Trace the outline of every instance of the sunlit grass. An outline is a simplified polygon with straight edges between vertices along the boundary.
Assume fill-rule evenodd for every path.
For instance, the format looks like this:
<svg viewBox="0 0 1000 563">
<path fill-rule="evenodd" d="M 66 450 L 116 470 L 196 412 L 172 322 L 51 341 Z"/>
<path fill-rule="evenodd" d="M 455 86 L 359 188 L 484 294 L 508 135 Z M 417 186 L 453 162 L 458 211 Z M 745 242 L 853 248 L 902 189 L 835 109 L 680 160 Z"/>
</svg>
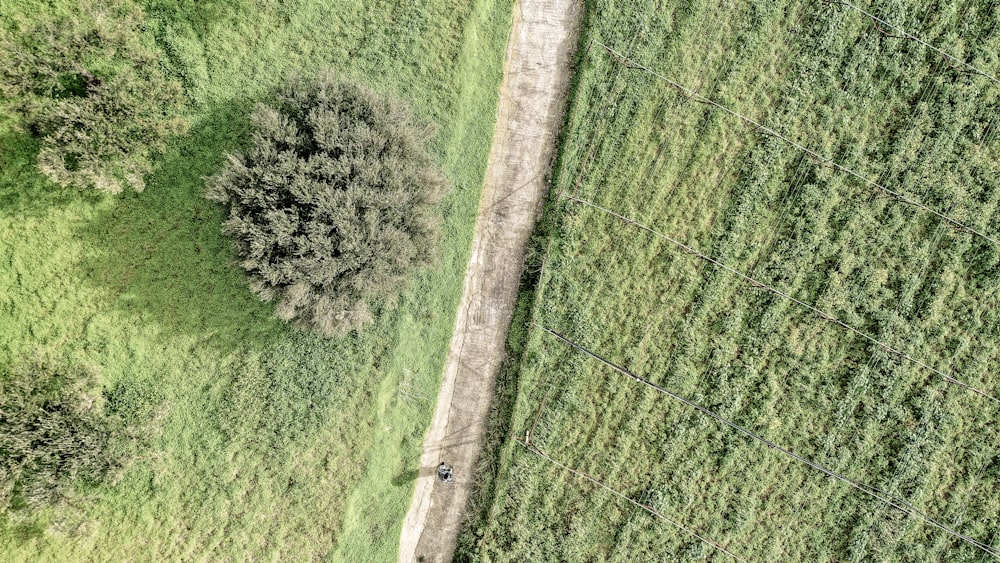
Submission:
<svg viewBox="0 0 1000 563">
<path fill-rule="evenodd" d="M 19 523 L 5 522 L 0 530 L 0 552 L 5 560 L 116 560 L 393 559 L 426 426 L 430 417 L 464 273 L 493 126 L 511 3 L 427 1 L 417 4 L 301 1 L 295 2 L 147 2 L 148 33 L 166 53 L 169 70 L 182 78 L 191 101 L 192 130 L 172 143 L 142 192 L 113 197 L 61 189 L 46 182 L 33 168 L 35 145 L 7 120 L 0 139 L 0 363 L 9 364 L 39 348 L 96 369 L 106 390 L 117 393 L 119 413 L 154 423 L 153 438 L 118 483 L 95 492 L 89 500 Z M 438 264 L 420 274 L 397 307 L 359 335 L 326 340 L 273 320 L 270 306 L 254 299 L 220 230 L 222 210 L 202 197 L 203 181 L 248 134 L 247 111 L 292 72 L 312 73 L 330 67 L 412 105 L 417 116 L 440 127 L 431 149 L 455 186 L 443 204 L 445 246 Z M 35 11 L 40 4 L 26 1 L 3 3 L 0 18 Z"/>
</svg>

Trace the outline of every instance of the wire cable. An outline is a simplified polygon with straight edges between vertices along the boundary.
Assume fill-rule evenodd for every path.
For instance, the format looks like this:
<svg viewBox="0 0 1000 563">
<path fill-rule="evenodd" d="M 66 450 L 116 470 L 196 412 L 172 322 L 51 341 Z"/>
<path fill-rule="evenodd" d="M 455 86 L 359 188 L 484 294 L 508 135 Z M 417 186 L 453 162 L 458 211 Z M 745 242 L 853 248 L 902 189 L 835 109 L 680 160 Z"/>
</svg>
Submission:
<svg viewBox="0 0 1000 563">
<path fill-rule="evenodd" d="M 990 80 L 995 83 L 1000 84 L 1000 79 L 970 64 L 964 62 L 946 52 L 911 34 L 900 27 L 892 24 L 885 20 L 851 3 L 844 0 L 823 0 L 828 4 L 846 6 L 866 16 L 879 24 L 884 25 L 903 35 L 901 38 L 910 39 L 942 55 L 946 58 L 969 69 L 973 72 L 982 76 Z"/>
<path fill-rule="evenodd" d="M 601 206 L 566 194 L 564 198 L 603 212 L 670 242 L 688 252 L 760 288 L 782 297 L 807 309 L 824 319 L 839 326 L 864 339 L 879 346 L 883 349 L 941 377 L 944 381 L 971 391 L 995 402 L 1000 404 L 1000 400 L 988 392 L 961 381 L 932 366 L 925 363 L 851 326 L 828 313 L 769 285 L 763 283 L 713 258 L 706 255 L 694 248 L 654 229 Z"/>
<path fill-rule="evenodd" d="M 706 543 L 739 561 L 747 563 L 747 560 L 731 552 L 717 543 L 699 534 L 693 530 L 671 519 L 651 506 L 640 502 L 606 485 L 583 472 L 571 468 L 557 461 L 550 457 L 533 444 L 527 443 L 514 436 L 514 440 L 536 455 L 573 474 L 586 480 L 644 510 L 686 532 L 690 535 Z"/>
<path fill-rule="evenodd" d="M 876 488 L 846 476 L 797 454 L 698 404 L 682 396 L 672 392 L 614 363 L 553 330 L 539 325 L 539 328 L 575 349 L 597 360 L 601 363 L 636 382 L 653 389 L 685 404 L 750 438 L 757 441 L 856 489 L 901 511 L 920 518 L 935 527 L 978 548 L 991 555 L 1000 558 L 1000 553 L 989 545 L 963 534 L 940 522 L 916 508 L 905 500 L 895 497 Z"/>
<path fill-rule="evenodd" d="M 619 53 L 610 47 L 595 40 L 594 43 L 602 47 L 624 66 L 641 70 L 669 84 L 683 96 L 719 109 L 739 119 L 746 124 L 765 134 L 783 141 L 804 152 L 819 163 L 846 173 L 879 190 L 901 201 L 919 208 L 932 214 L 947 222 L 957 229 L 967 231 L 1000 247 L 1000 241 L 974 228 L 948 216 L 916 200 L 906 196 L 860 174 L 849 168 L 806 147 L 778 132 L 715 101 L 705 97 L 667 77 Z"/>
</svg>

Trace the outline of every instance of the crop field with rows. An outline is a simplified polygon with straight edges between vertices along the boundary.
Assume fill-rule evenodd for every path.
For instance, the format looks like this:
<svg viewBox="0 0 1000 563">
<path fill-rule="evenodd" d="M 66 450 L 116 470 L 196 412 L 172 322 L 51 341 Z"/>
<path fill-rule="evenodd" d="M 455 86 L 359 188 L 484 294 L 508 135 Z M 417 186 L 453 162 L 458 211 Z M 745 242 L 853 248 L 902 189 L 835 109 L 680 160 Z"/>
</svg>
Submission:
<svg viewBox="0 0 1000 563">
<path fill-rule="evenodd" d="M 643 561 L 664 560 L 835 561 L 986 561 L 1000 552 L 1000 106 L 1000 7 L 995 3 L 898 0 L 853 6 L 838 1 L 593 1 L 590 6 L 550 201 L 529 267 L 529 282 L 511 341 L 518 376 L 506 388 L 508 402 L 495 422 L 507 433 L 499 455 L 483 464 L 491 473 L 462 543 L 464 559 L 502 561 Z"/>
</svg>

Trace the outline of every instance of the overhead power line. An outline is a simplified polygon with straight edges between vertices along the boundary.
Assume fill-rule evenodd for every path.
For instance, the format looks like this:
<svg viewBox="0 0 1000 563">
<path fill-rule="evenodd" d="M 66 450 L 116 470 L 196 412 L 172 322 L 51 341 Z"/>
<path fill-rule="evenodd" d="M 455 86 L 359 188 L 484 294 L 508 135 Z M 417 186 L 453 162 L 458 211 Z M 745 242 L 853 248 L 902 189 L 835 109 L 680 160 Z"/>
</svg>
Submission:
<svg viewBox="0 0 1000 563">
<path fill-rule="evenodd" d="M 912 516 L 917 516 L 929 524 L 995 557 L 1000 557 L 1000 553 L 989 545 L 963 534 L 940 522 L 918 509 L 908 502 L 871 486 L 839 473 L 795 453 L 755 433 L 715 412 L 658 385 L 601 356 L 561 334 L 545 327 L 538 326 L 545 332 L 636 382 L 655 390 L 687 405 L 746 436 L 786 455 L 897 509 Z"/>
<path fill-rule="evenodd" d="M 892 29 L 901 34 L 901 36 L 891 36 L 912 40 L 942 55 L 947 59 L 965 67 L 973 72 L 986 78 L 995 83 L 1000 84 L 1000 79 L 981 69 L 963 61 L 899 27 L 851 3 L 844 0 L 823 0 L 828 4 L 846 6 L 866 16 L 878 24 L 884 25 Z"/>
<path fill-rule="evenodd" d="M 514 436 L 513 439 L 533 453 L 555 465 L 619 497 L 682 530 L 692 536 L 725 553 L 740 562 L 747 563 L 747 560 L 731 552 L 716 542 L 701 535 L 686 526 L 671 519 L 650 505 L 638 501 L 610 487 L 581 471 L 573 469 L 548 456 L 535 445 L 525 442 Z"/>
<path fill-rule="evenodd" d="M 712 106 L 739 119 L 746 124 L 765 134 L 781 140 L 803 152 L 819 163 L 841 171 L 901 201 L 935 215 L 957 229 L 969 232 L 995 245 L 1000 246 L 1000 241 L 968 225 L 950 217 L 914 199 L 866 177 L 843 165 L 814 151 L 776 131 L 713 100 L 705 97 L 662 74 L 655 71 L 618 52 L 610 47 L 595 40 L 595 44 L 599 45 L 609 53 L 620 63 L 629 68 L 641 70 L 669 84 L 682 95 L 697 102 Z"/>
<path fill-rule="evenodd" d="M 946 373 L 893 347 L 888 344 L 853 327 L 822 310 L 769 285 L 759 281 L 727 265 L 670 236 L 606 208 L 588 201 L 567 194 L 564 198 L 603 212 L 650 233 L 677 246 L 690 253 L 728 272 L 733 274 L 755 286 L 782 297 L 807 309 L 824 319 L 839 326 L 895 355 L 939 376 L 947 382 L 971 391 L 1000 404 L 1000 400 L 988 392 L 961 381 Z"/>
</svg>

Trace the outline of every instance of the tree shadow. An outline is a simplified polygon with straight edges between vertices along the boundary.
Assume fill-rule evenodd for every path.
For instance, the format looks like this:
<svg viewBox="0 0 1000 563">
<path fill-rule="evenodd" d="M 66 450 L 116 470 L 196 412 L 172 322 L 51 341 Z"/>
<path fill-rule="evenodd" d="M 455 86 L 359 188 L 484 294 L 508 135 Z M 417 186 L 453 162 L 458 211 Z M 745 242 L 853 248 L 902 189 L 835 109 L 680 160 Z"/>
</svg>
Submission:
<svg viewBox="0 0 1000 563">
<path fill-rule="evenodd" d="M 160 165 L 149 178 L 144 192 L 122 194 L 117 202 L 86 223 L 78 233 L 88 247 L 97 250 L 81 262 L 80 269 L 84 279 L 106 290 L 114 304 L 130 314 L 145 315 L 168 334 L 185 335 L 228 349 L 237 346 L 241 341 L 261 338 L 282 328 L 282 323 L 272 317 L 273 306 L 262 302 L 250 292 L 243 270 L 238 266 L 231 242 L 220 230 L 224 215 L 222 207 L 203 198 L 205 178 L 217 172 L 229 152 L 236 150 L 250 135 L 248 116 L 253 101 L 238 101 L 216 106 L 184 136 L 174 140 L 160 160 Z"/>
</svg>

